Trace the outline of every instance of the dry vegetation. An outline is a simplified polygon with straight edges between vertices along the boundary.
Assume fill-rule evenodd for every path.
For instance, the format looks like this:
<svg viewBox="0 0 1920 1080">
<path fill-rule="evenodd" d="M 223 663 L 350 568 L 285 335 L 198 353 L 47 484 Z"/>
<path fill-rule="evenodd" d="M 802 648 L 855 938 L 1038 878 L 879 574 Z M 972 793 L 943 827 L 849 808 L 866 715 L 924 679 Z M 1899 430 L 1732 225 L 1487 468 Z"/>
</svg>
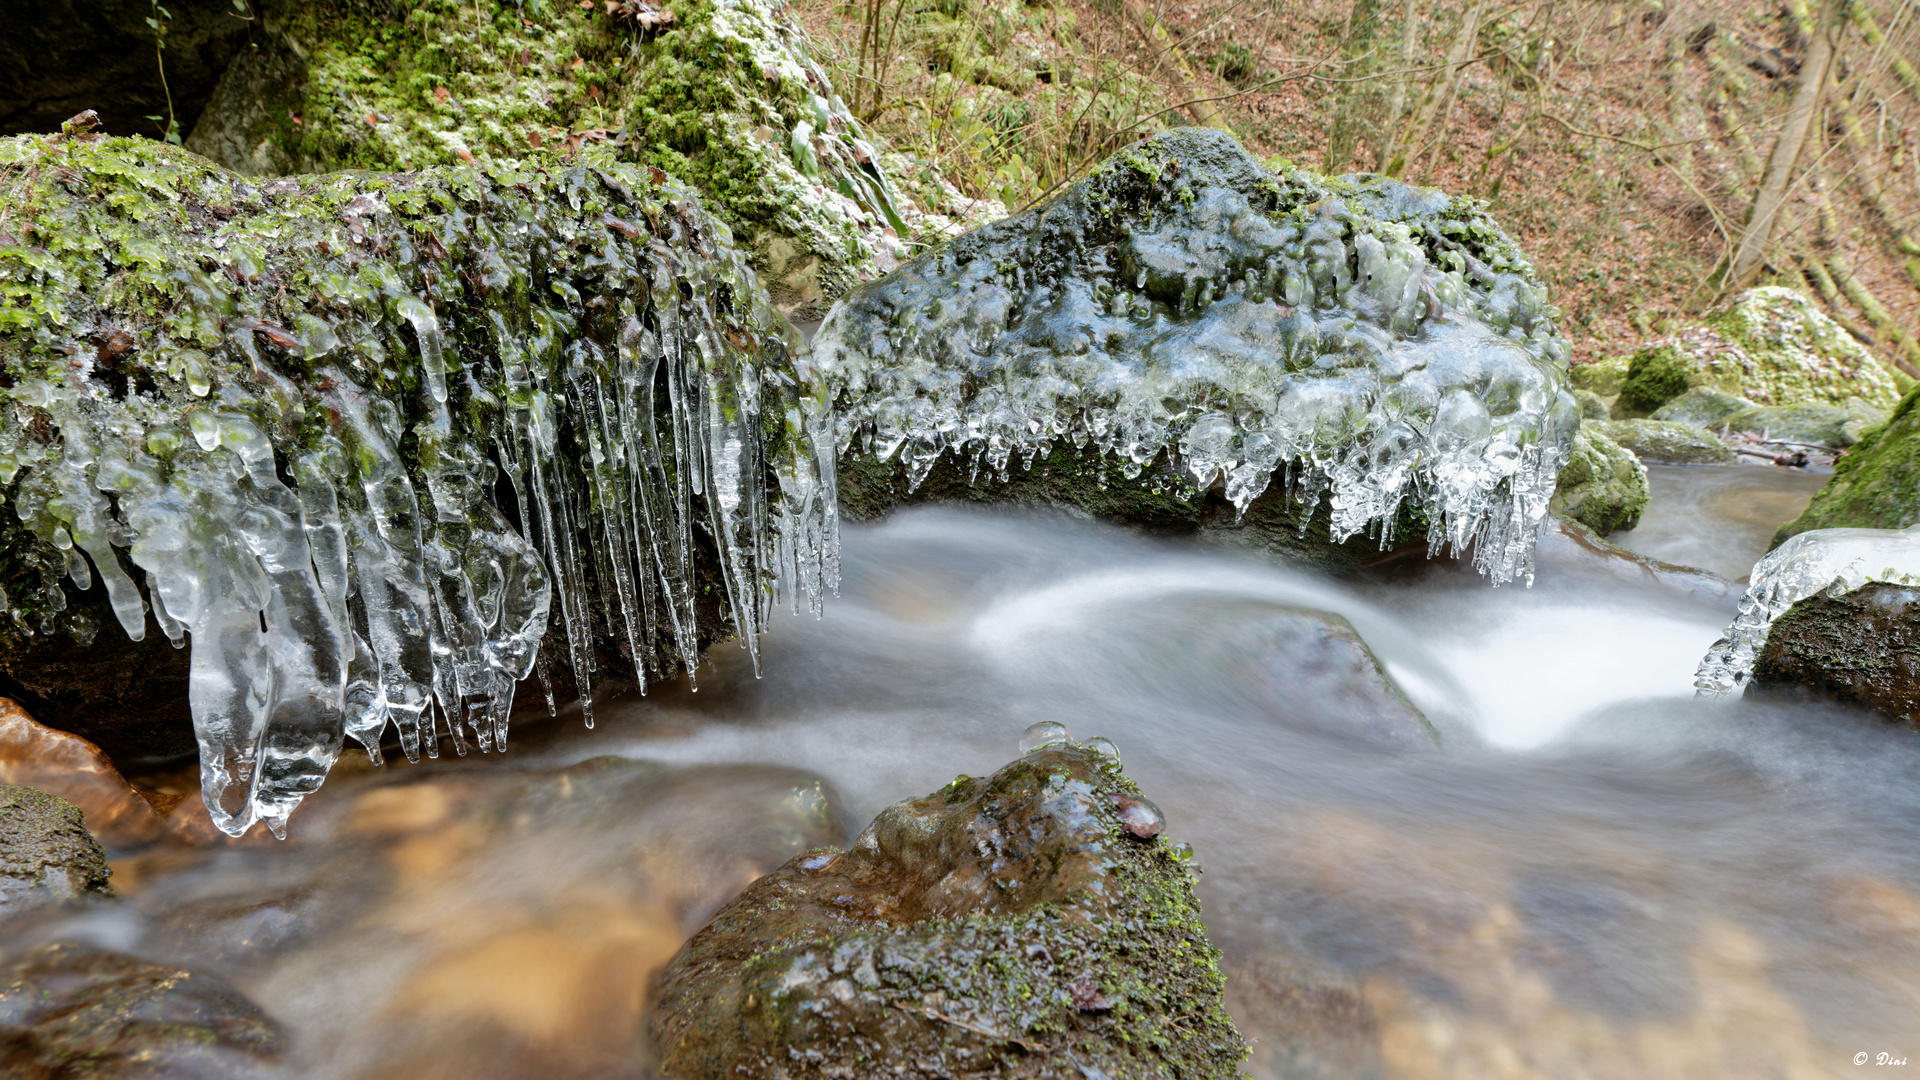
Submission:
<svg viewBox="0 0 1920 1080">
<path fill-rule="evenodd" d="M 1805 289 L 1879 354 L 1909 366 L 1920 360 L 1920 180 L 1914 124 L 1920 113 L 1920 7 L 1900 0 L 1624 3 L 1456 0 L 1442 6 L 1399 0 L 865 0 L 850 4 L 796 0 L 796 9 L 853 107 L 897 147 L 936 161 L 969 196 L 1002 198 L 1014 209 L 1075 178 L 1107 153 L 1163 126 L 1197 122 L 1230 127 L 1255 150 L 1334 171 L 1374 171 L 1483 198 L 1536 259 L 1566 313 L 1578 360 L 1625 351 L 1746 283 L 1784 283 Z"/>
</svg>

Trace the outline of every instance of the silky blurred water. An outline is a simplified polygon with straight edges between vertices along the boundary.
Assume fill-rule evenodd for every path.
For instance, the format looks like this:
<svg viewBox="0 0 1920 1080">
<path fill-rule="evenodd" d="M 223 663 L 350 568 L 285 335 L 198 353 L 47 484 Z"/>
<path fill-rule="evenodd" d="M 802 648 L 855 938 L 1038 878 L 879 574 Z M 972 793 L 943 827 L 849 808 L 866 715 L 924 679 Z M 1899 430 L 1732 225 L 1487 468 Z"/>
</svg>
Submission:
<svg viewBox="0 0 1920 1080">
<path fill-rule="evenodd" d="M 1607 538 L 1614 544 L 1662 561 L 1701 568 L 1734 580 L 1744 580 L 1753 564 L 1769 549 L 1777 527 L 1799 515 L 1829 476 L 1807 470 L 1767 465 L 1697 466 L 1647 465 L 1651 498 L 1637 528 L 1618 532 Z"/>
<path fill-rule="evenodd" d="M 782 617 L 767 636 L 760 680 L 737 647 L 717 647 L 695 694 L 681 684 L 597 707 L 599 726 L 522 723 L 509 756 L 339 775 L 293 819 L 293 842 L 131 858 L 124 905 L 36 933 L 81 937 L 222 972 L 296 1033 L 293 1076 L 348 1077 L 645 1076 L 635 1034 L 653 970 L 738 887 L 810 844 L 843 841 L 885 805 L 1006 764 L 1029 724 L 1058 721 L 1080 741 L 1104 736 L 1206 868 L 1199 890 L 1258 1077 L 1788 1077 L 1853 1075 L 1857 1051 L 1920 1051 L 1920 739 L 1836 708 L 1694 702 L 1692 668 L 1732 612 L 1739 590 L 1710 575 L 1666 570 L 1555 530 L 1543 537 L 1535 586 L 1494 588 L 1456 562 L 1404 557 L 1340 581 L 1065 519 L 929 509 L 846 531 L 843 591 L 823 619 Z M 1342 626 L 1302 610 L 1344 617 L 1432 723 L 1438 743 L 1363 724 L 1364 679 L 1339 663 Z"/>
</svg>

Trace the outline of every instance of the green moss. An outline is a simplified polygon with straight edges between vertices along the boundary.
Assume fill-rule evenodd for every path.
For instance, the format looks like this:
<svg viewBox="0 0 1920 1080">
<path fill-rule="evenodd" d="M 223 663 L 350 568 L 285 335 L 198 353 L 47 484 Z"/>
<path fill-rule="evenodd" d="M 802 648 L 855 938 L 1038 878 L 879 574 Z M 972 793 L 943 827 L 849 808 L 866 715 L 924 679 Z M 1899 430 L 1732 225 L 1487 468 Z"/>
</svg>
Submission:
<svg viewBox="0 0 1920 1080">
<path fill-rule="evenodd" d="M 1633 452 L 1617 444 L 1597 425 L 1583 425 L 1576 435 L 1568 462 L 1562 467 L 1549 510 L 1560 517 L 1579 521 L 1603 537 L 1615 531 L 1636 526 L 1649 498 L 1647 472 Z"/>
<path fill-rule="evenodd" d="M 1836 463 L 1834 475 L 1815 495 L 1805 512 L 1779 530 L 1772 544 L 1776 546 L 1796 534 L 1814 529 L 1844 527 L 1896 529 L 1920 523 L 1920 387 L 1906 395 L 1884 425 L 1866 430 L 1856 445 Z"/>
<path fill-rule="evenodd" d="M 1618 412 L 1625 418 L 1643 417 L 1689 389 L 1694 372 L 1693 362 L 1671 346 L 1651 346 L 1636 351 L 1630 361 L 1627 377 L 1623 382 L 1615 405 Z"/>
</svg>

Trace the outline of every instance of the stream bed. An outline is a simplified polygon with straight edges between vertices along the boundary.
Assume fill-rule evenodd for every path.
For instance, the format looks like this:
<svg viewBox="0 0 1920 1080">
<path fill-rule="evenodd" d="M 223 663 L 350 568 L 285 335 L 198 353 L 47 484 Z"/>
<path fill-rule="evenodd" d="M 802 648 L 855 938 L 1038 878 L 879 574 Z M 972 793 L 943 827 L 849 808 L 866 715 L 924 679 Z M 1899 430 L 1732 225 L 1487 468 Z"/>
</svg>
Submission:
<svg viewBox="0 0 1920 1080">
<path fill-rule="evenodd" d="M 1732 615 L 1740 590 L 1720 578 L 1627 557 L 1551 527 L 1542 538 L 1535 585 L 1493 588 L 1464 564 L 1403 556 L 1341 581 L 1276 568 L 1229 551 L 1155 542 L 1079 521 L 933 508 L 844 533 L 844 586 L 823 617 L 778 617 L 763 642 L 761 680 L 738 647 L 717 647 L 698 679 L 596 705 L 597 727 L 519 714 L 509 753 L 372 769 L 354 752 L 291 821 L 291 837 L 137 853 L 114 864 L 122 902 L 33 927 L 31 939 L 83 941 L 221 975 L 292 1032 L 286 1075 L 347 1080 L 649 1076 L 637 1036 L 654 972 L 738 888 L 810 846 L 843 843 L 884 806 L 1004 765 L 1028 724 L 1057 720 L 1080 741 L 1104 735 L 1206 869 L 1198 888 L 1257 1078 L 1810 1077 L 1856 1075 L 1856 1052 L 1920 1055 L 1920 738 L 1839 708 L 1694 701 L 1693 666 Z M 1684 513 L 1654 514 L 1630 539 L 1646 554 L 1718 568 L 1805 503 L 1798 475 L 1733 467 L 1657 475 L 1656 508 L 1693 484 Z M 1369 724 L 1378 691 L 1338 648 L 1340 626 L 1310 612 L 1344 616 L 1432 723 L 1438 742 Z M 1747 478 L 1786 481 L 1756 499 Z"/>
</svg>

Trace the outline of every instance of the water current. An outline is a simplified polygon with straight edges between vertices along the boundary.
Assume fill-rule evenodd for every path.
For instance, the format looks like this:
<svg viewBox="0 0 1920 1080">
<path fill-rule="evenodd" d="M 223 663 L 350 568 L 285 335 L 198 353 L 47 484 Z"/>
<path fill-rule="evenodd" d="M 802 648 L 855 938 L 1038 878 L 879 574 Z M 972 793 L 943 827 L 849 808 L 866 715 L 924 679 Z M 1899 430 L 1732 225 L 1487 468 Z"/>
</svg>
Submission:
<svg viewBox="0 0 1920 1080">
<path fill-rule="evenodd" d="M 1465 563 L 1404 558 L 1338 581 L 1060 518 L 991 515 L 930 508 L 845 532 L 842 593 L 821 618 L 778 616 L 763 640 L 759 680 L 744 650 L 719 647 L 695 694 L 680 683 L 597 705 L 598 727 L 515 721 L 513 753 L 382 769 L 344 765 L 302 809 L 291 839 L 132 855 L 116 864 L 123 903 L 34 929 L 221 973 L 295 1032 L 289 1075 L 319 1078 L 645 1077 L 633 1048 L 652 973 L 733 891 L 802 849 L 847 838 L 884 805 L 1005 764 L 1029 723 L 1059 721 L 1080 741 L 1103 735 L 1206 867 L 1199 890 L 1257 1078 L 1854 1077 L 1856 1052 L 1920 1055 L 1920 739 L 1839 708 L 1694 700 L 1693 666 L 1733 613 L 1740 591 L 1719 578 L 1623 556 L 1551 527 L 1541 540 L 1535 586 L 1492 588 Z M 1342 615 L 1433 723 L 1439 741 L 1376 724 L 1380 698 L 1339 624 L 1310 612 Z M 1669 549 L 1727 552 L 1732 501 L 1702 497 Z M 1787 470 L 1726 469 L 1718 475 L 1798 490 Z"/>
</svg>

